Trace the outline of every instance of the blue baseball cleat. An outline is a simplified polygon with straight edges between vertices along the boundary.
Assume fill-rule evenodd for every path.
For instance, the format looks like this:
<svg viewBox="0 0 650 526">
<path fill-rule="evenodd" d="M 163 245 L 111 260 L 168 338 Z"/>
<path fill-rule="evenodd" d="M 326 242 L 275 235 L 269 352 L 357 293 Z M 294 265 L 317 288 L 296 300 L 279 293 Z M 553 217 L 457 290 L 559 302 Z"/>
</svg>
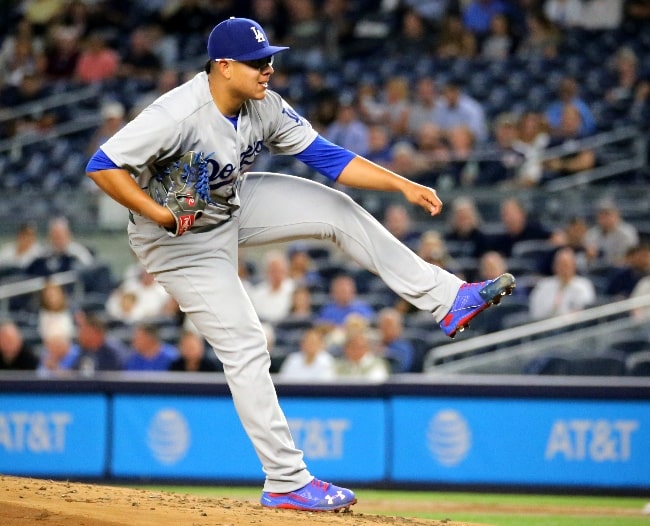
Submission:
<svg viewBox="0 0 650 526">
<path fill-rule="evenodd" d="M 312 511 L 338 511 L 342 509 L 347 509 L 358 501 L 352 491 L 314 478 L 311 482 L 299 489 L 288 493 L 280 493 L 262 492 L 261 503 L 264 507 Z"/>
<path fill-rule="evenodd" d="M 459 290 L 450 311 L 439 324 L 443 331 L 452 338 L 469 326 L 469 322 L 478 314 L 490 306 L 498 304 L 503 296 L 511 294 L 516 285 L 514 276 L 509 273 L 505 273 L 495 279 L 477 283 L 464 283 Z"/>
</svg>

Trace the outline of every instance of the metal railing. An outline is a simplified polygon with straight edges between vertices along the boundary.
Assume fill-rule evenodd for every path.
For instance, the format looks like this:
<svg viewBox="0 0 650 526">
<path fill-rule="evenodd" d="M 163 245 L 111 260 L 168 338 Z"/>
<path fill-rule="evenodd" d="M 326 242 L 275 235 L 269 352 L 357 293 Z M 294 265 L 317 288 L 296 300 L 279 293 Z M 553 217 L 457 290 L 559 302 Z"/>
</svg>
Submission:
<svg viewBox="0 0 650 526">
<path fill-rule="evenodd" d="M 8 315 L 10 310 L 9 306 L 11 298 L 34 293 L 41 291 L 47 282 L 52 282 L 60 286 L 74 284 L 72 298 L 78 298 L 82 297 L 84 292 L 83 287 L 79 273 L 73 270 L 54 274 L 47 277 L 37 277 L 25 279 L 11 283 L 0 284 L 0 315 Z"/>
<path fill-rule="evenodd" d="M 526 346 L 538 346 L 543 347 L 545 338 L 554 337 L 557 331 L 567 330 L 574 327 L 623 315 L 634 309 L 650 307 L 650 295 L 646 295 L 602 305 L 560 316 L 521 325 L 512 328 L 433 348 L 425 357 L 423 368 L 425 372 L 440 371 L 449 371 L 454 367 L 443 367 L 448 363 L 474 356 L 481 353 L 485 348 L 514 346 L 525 342 Z M 625 319 L 616 319 L 613 323 L 620 329 L 639 326 L 640 322 L 629 317 Z M 612 327 L 590 330 L 597 335 L 602 329 L 605 335 Z M 565 333 L 558 338 L 566 340 L 567 334 Z"/>
</svg>

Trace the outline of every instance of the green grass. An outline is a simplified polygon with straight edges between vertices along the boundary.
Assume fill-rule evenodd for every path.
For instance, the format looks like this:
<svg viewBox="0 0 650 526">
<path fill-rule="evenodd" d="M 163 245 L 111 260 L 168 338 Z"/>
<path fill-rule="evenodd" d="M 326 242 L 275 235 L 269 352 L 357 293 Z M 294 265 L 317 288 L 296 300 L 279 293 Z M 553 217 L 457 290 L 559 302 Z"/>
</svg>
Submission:
<svg viewBox="0 0 650 526">
<path fill-rule="evenodd" d="M 508 494 L 476 493 L 367 490 L 357 490 L 359 501 L 369 503 L 380 501 L 385 504 L 374 512 L 369 505 L 364 509 L 365 513 L 406 516 L 437 520 L 448 519 L 453 521 L 486 524 L 497 526 L 650 526 L 650 516 L 638 514 L 650 498 L 632 497 Z M 256 487 L 205 487 L 163 486 L 149 489 L 214 497 L 226 497 L 238 499 L 257 500 L 261 490 Z M 386 501 L 396 501 L 395 511 L 386 512 Z M 441 503 L 441 511 L 435 511 L 437 502 Z M 519 507 L 527 511 L 516 512 Z M 412 504 L 413 510 L 406 512 Z M 593 513 L 599 509 L 603 513 Z M 463 509 L 465 505 L 471 509 Z"/>
</svg>

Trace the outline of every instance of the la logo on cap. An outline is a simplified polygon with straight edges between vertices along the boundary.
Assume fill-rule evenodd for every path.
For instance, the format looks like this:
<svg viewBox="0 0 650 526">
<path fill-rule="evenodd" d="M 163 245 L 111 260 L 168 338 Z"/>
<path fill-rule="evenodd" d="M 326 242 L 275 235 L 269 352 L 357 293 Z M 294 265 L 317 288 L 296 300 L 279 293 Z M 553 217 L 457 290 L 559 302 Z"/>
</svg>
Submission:
<svg viewBox="0 0 650 526">
<path fill-rule="evenodd" d="M 264 33 L 254 26 L 249 27 L 253 33 L 254 37 L 255 37 L 257 42 L 261 43 L 266 41 L 264 34 Z"/>
</svg>

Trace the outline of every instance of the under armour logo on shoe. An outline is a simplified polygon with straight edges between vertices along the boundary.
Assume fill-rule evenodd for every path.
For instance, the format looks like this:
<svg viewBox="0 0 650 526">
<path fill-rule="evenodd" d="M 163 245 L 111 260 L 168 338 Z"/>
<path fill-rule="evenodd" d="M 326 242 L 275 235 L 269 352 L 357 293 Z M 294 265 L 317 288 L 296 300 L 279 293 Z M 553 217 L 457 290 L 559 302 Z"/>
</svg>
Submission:
<svg viewBox="0 0 650 526">
<path fill-rule="evenodd" d="M 263 32 L 256 27 L 255 26 L 251 26 L 250 30 L 251 29 L 255 38 L 256 38 L 257 42 L 261 43 L 266 41 L 265 37 Z"/>
<path fill-rule="evenodd" d="M 325 498 L 330 506 L 331 505 L 333 504 L 335 499 L 338 497 L 342 500 L 345 500 L 345 496 L 342 491 L 338 491 L 335 495 L 325 495 Z"/>
</svg>

